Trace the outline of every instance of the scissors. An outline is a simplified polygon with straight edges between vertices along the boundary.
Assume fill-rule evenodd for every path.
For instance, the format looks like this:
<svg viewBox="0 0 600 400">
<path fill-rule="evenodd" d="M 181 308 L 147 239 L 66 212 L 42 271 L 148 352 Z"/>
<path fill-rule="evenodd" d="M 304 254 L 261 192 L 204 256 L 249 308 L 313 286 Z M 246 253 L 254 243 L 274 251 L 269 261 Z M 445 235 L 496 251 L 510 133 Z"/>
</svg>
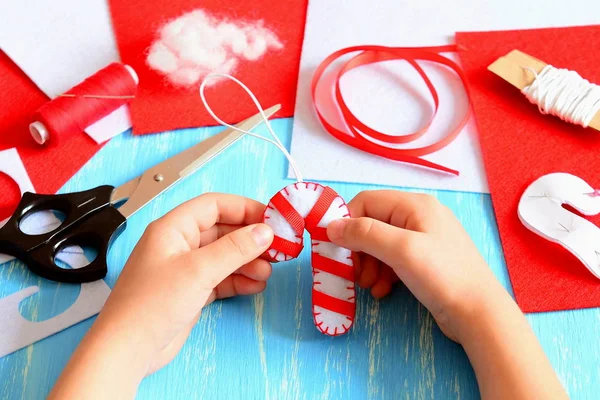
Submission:
<svg viewBox="0 0 600 400">
<path fill-rule="evenodd" d="M 82 283 L 103 279 L 107 273 L 107 254 L 111 244 L 125 228 L 127 219 L 140 209 L 180 180 L 196 171 L 239 139 L 244 133 L 230 128 L 174 156 L 147 170 L 140 176 L 116 188 L 107 184 L 86 191 L 55 195 L 44 195 L 25 192 L 15 212 L 0 231 L 0 253 L 9 254 L 23 261 L 32 272 L 42 277 L 55 281 L 69 283 Z M 20 222 L 32 214 L 46 210 L 55 210 L 63 213 L 65 218 L 61 225 L 52 231 L 37 235 L 26 234 L 20 228 Z M 99 251 L 97 257 L 88 265 L 79 269 L 62 269 L 55 263 L 56 255 L 64 248 L 72 245 L 87 246 Z M 258 114 L 238 124 L 239 129 L 248 131 L 263 122 L 262 115 Z M 280 109 L 280 105 L 275 105 L 264 111 L 268 119 Z"/>
</svg>

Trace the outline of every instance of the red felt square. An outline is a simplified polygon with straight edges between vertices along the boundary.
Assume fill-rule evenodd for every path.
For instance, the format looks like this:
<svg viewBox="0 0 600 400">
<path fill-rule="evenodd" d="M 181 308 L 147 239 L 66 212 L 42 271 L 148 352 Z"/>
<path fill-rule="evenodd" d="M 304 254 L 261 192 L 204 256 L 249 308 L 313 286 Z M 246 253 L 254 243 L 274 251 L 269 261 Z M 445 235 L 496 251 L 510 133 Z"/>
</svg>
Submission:
<svg viewBox="0 0 600 400">
<path fill-rule="evenodd" d="M 0 119 L 0 150 L 16 148 L 22 160 L 35 189 L 39 193 L 53 194 L 65 184 L 102 146 L 97 144 L 87 135 L 83 132 L 68 139 L 64 139 L 57 143 L 41 146 L 34 142 L 28 130 L 32 114 L 43 104 L 49 100 L 35 85 L 4 53 L 0 51 Z M 20 198 L 18 190 L 10 178 L 3 176 L 0 182 L 0 221 L 10 216 L 14 210 Z"/>
<path fill-rule="evenodd" d="M 140 134 L 216 124 L 204 108 L 198 93 L 199 84 L 188 87 L 179 87 L 172 84 L 163 75 L 148 67 L 146 57 L 159 29 L 165 22 L 196 9 L 201 9 L 212 16 L 237 22 L 262 20 L 265 27 L 275 33 L 283 45 L 282 50 L 270 51 L 256 61 L 241 60 L 233 74 L 251 89 L 265 108 L 278 103 L 283 105 L 278 115 L 286 117 L 293 115 L 297 79 L 306 12 L 307 0 L 293 0 L 284 2 L 228 0 L 173 0 L 162 2 L 142 0 L 109 0 L 114 28 L 122 61 L 132 66 L 138 73 L 140 80 L 137 95 L 130 106 L 134 133 Z M 255 113 L 255 108 L 241 88 L 232 82 L 227 81 L 207 89 L 207 97 L 216 114 L 226 121 L 232 123 L 240 121 Z"/>
<path fill-rule="evenodd" d="M 576 258 L 563 248 L 544 239 L 525 228 L 518 219 L 517 208 L 520 197 L 528 185 L 541 176 L 553 172 L 567 172 L 580 177 L 595 187 L 600 187 L 600 133 L 590 128 L 586 129 L 566 123 L 555 117 L 541 114 L 517 89 L 487 70 L 487 66 L 513 49 L 517 49 L 555 66 L 575 70 L 591 82 L 600 83 L 600 63 L 593 50 L 600 47 L 600 26 L 492 32 L 458 33 L 456 37 L 462 63 L 468 78 L 469 88 L 480 138 L 488 180 L 509 274 L 517 301 L 523 312 L 536 312 L 594 307 L 600 306 L 600 282 Z M 599 226 L 600 215 L 589 219 Z"/>
</svg>

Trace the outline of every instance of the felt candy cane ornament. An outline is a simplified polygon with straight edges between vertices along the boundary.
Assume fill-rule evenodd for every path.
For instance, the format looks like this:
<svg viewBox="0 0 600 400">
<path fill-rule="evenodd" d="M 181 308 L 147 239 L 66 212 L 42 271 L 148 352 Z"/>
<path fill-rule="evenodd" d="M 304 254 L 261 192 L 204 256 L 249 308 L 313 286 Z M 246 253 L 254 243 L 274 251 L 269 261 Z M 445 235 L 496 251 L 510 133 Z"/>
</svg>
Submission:
<svg viewBox="0 0 600 400">
<path fill-rule="evenodd" d="M 567 173 L 552 173 L 539 178 L 526 189 L 520 200 L 518 207 L 518 214 L 521 221 L 527 228 L 546 239 L 559 244 L 578 258 L 596 278 L 600 278 L 600 228 L 589 221 L 563 208 L 563 204 L 567 204 L 583 214 L 590 216 L 600 214 L 600 191 L 594 189 L 581 178 Z"/>
<path fill-rule="evenodd" d="M 273 229 L 275 236 L 273 243 L 266 253 L 271 262 L 287 261 L 297 257 L 303 249 L 303 234 L 305 229 L 311 234 L 311 258 L 313 277 L 312 301 L 314 322 L 317 328 L 326 335 L 337 336 L 346 333 L 353 324 L 355 313 L 355 296 L 354 259 L 351 251 L 332 244 L 327 237 L 326 226 L 335 219 L 351 217 L 345 201 L 332 189 L 315 182 L 304 182 L 294 161 L 273 130 L 263 109 L 253 93 L 239 80 L 227 74 L 209 74 L 200 85 L 200 96 L 208 113 L 220 124 L 273 144 L 286 156 L 297 179 L 296 183 L 287 186 L 275 194 L 266 207 L 262 220 Z M 213 113 L 205 97 L 204 90 L 210 79 L 231 79 L 246 91 L 263 117 L 264 122 L 274 140 L 238 128 L 223 121 Z"/>
<path fill-rule="evenodd" d="M 271 261 L 275 262 L 291 260 L 299 255 L 303 247 L 303 233 L 305 229 L 310 233 L 312 245 L 311 254 L 313 277 L 312 301 L 314 324 L 324 334 L 335 336 L 346 333 L 353 323 L 355 312 L 354 262 L 351 251 L 333 244 L 329 240 L 326 233 L 327 224 L 335 219 L 351 217 L 348 208 L 344 200 L 331 188 L 312 182 L 298 182 L 282 189 L 271 199 L 264 213 L 264 222 L 273 228 L 275 238 L 267 254 Z"/>
</svg>

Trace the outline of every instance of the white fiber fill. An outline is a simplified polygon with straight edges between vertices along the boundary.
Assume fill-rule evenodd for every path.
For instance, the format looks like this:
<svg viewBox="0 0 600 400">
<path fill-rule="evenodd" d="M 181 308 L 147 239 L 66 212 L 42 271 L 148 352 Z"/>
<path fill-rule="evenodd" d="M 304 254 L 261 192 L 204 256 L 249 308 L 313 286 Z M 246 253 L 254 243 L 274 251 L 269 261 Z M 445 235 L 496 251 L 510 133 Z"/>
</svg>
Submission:
<svg viewBox="0 0 600 400">
<path fill-rule="evenodd" d="M 191 86 L 196 84 L 210 73 L 233 74 L 240 61 L 255 61 L 259 59 L 269 50 L 281 50 L 283 46 L 276 34 L 264 26 L 263 21 L 236 21 L 216 18 L 202 10 L 194 10 L 166 23 L 158 32 L 156 40 L 149 48 L 146 61 L 149 67 L 164 75 L 173 84 L 179 86 Z M 213 84 L 220 81 L 215 79 Z"/>
</svg>

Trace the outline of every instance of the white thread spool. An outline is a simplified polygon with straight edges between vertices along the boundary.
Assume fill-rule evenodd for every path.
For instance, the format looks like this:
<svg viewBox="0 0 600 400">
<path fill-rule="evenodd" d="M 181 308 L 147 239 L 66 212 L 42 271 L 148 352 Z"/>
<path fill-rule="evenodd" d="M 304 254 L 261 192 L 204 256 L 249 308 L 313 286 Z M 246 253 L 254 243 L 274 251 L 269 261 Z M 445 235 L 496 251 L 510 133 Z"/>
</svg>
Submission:
<svg viewBox="0 0 600 400">
<path fill-rule="evenodd" d="M 523 87 L 522 92 L 532 104 L 537 105 L 540 112 L 544 114 L 550 114 L 558 117 L 567 122 L 587 127 L 600 110 L 600 86 L 596 85 L 581 77 L 577 72 L 565 69 L 559 69 L 547 64 L 538 74 L 533 68 L 523 67 L 534 75 L 534 80 L 530 85 Z"/>
<path fill-rule="evenodd" d="M 33 121 L 29 126 L 29 132 L 37 144 L 42 145 L 49 139 L 50 135 L 49 131 L 43 123 L 39 121 Z M 139 83 L 139 78 L 135 70 L 131 66 L 124 64 L 125 69 L 128 71 L 137 86 Z"/>
</svg>

